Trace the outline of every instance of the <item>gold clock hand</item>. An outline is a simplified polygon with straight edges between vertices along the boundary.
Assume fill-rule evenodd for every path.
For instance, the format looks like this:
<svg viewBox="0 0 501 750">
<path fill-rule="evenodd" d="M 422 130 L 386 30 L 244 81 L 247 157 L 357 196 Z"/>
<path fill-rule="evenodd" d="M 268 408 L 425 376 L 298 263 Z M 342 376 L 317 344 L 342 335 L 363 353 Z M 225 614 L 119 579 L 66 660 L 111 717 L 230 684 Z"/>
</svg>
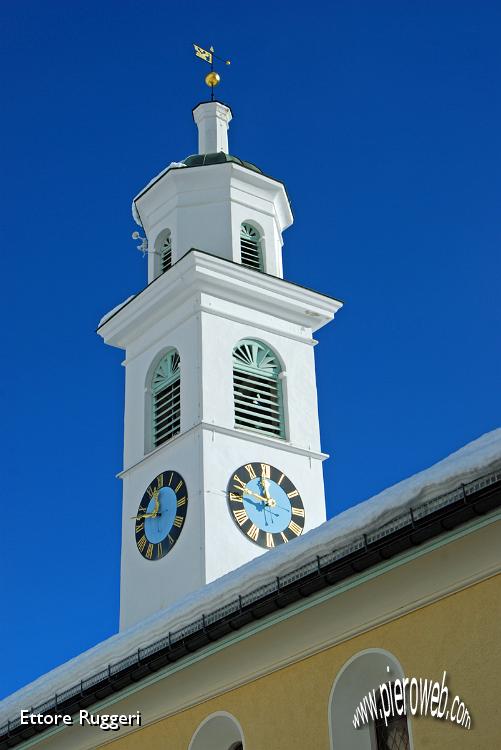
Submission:
<svg viewBox="0 0 501 750">
<path fill-rule="evenodd" d="M 269 481 L 263 473 L 261 480 L 261 484 L 263 488 L 265 495 L 268 507 L 275 507 L 276 501 L 270 496 L 269 491 Z"/>
<path fill-rule="evenodd" d="M 157 490 L 153 493 L 155 504 L 155 506 L 153 511 L 153 515 L 150 517 L 156 517 L 158 514 L 160 508 L 159 497 L 159 490 Z"/>
<path fill-rule="evenodd" d="M 273 498 L 271 498 L 268 494 L 268 497 L 259 495 L 251 490 L 247 489 L 247 490 L 243 491 L 243 494 L 248 494 L 256 498 L 262 502 L 268 507 L 273 507 L 277 504 L 276 503 Z"/>
<path fill-rule="evenodd" d="M 266 503 L 266 498 L 252 491 L 252 490 L 247 489 L 242 491 L 244 495 L 250 495 L 254 497 L 262 502 Z"/>
<path fill-rule="evenodd" d="M 153 491 L 153 497 L 155 504 L 154 508 L 152 512 L 143 514 L 144 515 L 139 515 L 131 517 L 131 520 L 142 520 L 148 518 L 155 518 L 162 514 L 159 513 L 160 508 L 159 495 L 159 490 Z"/>
</svg>

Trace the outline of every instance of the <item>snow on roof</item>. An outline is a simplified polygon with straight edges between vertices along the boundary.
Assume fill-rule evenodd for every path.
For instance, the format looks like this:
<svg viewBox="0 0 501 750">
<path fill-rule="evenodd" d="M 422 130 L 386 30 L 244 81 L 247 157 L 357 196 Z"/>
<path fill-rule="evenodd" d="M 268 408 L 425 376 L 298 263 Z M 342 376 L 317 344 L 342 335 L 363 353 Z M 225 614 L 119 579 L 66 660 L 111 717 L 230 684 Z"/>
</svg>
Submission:
<svg viewBox="0 0 501 750">
<path fill-rule="evenodd" d="M 164 175 L 168 171 L 173 168 L 181 168 L 187 166 L 182 162 L 171 162 L 171 163 L 147 183 L 147 184 L 133 199 L 131 207 L 133 219 L 139 226 L 143 226 L 138 212 L 136 206 L 136 201 L 147 189 Z"/>
<path fill-rule="evenodd" d="M 0 725 L 17 717 L 21 709 L 39 705 L 111 664 L 159 640 L 168 633 L 191 623 L 200 617 L 252 591 L 273 579 L 305 564 L 315 558 L 347 544 L 369 530 L 381 526 L 401 512 L 443 495 L 481 476 L 501 470 L 501 427 L 471 442 L 435 465 L 402 481 L 371 498 L 341 513 L 288 545 L 283 545 L 188 595 L 175 604 L 153 615 L 125 631 L 113 636 L 34 681 L 0 702 Z"/>
<path fill-rule="evenodd" d="M 137 295 L 130 295 L 127 299 L 120 303 L 102 317 L 99 322 L 98 327 L 100 327 L 117 312 Z"/>
</svg>

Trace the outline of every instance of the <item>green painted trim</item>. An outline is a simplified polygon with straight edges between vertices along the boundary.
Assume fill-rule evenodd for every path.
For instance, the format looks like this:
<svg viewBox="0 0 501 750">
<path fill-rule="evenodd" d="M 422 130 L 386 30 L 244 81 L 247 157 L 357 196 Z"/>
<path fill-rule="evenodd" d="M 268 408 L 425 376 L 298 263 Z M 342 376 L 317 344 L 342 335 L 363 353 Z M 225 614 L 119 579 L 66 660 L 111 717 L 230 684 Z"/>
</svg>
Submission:
<svg viewBox="0 0 501 750">
<path fill-rule="evenodd" d="M 484 517 L 471 524 L 449 533 L 421 547 L 413 549 L 390 561 L 385 562 L 362 574 L 298 602 L 298 603 L 265 618 L 203 649 L 188 658 L 181 659 L 180 663 L 167 667 L 112 696 L 98 703 L 92 705 L 92 712 L 96 713 L 163 679 L 228 647 L 313 607 L 380 576 L 385 573 L 466 536 L 484 527 L 501 520 L 501 510 L 490 516 Z M 44 732 L 39 736 L 18 744 L 16 747 L 28 748 L 45 740 L 50 736 L 64 730 L 64 725 Z"/>
</svg>

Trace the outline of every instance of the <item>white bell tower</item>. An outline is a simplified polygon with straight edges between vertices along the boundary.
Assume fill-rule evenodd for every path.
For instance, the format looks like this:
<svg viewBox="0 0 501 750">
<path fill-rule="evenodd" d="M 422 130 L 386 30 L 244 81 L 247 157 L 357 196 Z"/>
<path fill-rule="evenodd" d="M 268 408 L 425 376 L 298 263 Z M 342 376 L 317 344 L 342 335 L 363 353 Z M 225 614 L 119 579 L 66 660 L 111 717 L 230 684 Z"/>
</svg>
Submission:
<svg viewBox="0 0 501 750">
<path fill-rule="evenodd" d="M 213 101 L 199 104 L 192 113 L 199 130 L 199 153 L 167 167 L 135 197 L 132 210 L 148 241 L 148 286 L 103 318 L 98 329 L 105 342 L 125 350 L 125 412 L 120 629 L 128 627 L 266 551 L 240 529 L 228 507 L 227 485 L 238 468 L 258 461 L 276 467 L 298 488 L 304 507 L 304 533 L 325 521 L 325 503 L 318 418 L 313 332 L 331 321 L 341 302 L 284 280 L 282 261 L 282 233 L 293 221 L 286 190 L 282 182 L 265 175 L 258 167 L 228 154 L 228 126 L 233 114 L 227 105 Z M 158 475 L 168 471 L 176 471 L 186 482 L 188 501 L 184 524 L 175 545 L 160 559 L 146 559 L 138 549 L 133 519 L 147 487 Z M 260 363 L 251 360 L 250 351 L 259 353 Z"/>
</svg>

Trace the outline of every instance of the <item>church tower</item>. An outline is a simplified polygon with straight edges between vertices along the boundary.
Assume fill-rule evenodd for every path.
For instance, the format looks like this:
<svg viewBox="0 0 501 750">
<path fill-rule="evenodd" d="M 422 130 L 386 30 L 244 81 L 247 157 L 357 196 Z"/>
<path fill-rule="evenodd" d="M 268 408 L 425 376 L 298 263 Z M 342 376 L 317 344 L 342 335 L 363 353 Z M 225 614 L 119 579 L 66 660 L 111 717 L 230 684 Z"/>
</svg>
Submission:
<svg viewBox="0 0 501 750">
<path fill-rule="evenodd" d="M 284 183 L 265 175 L 258 167 L 229 154 L 228 127 L 233 113 L 224 103 L 213 101 L 200 103 L 192 112 L 198 131 L 198 153 L 166 168 L 134 198 L 133 215 L 145 232 L 148 245 L 148 286 L 104 317 L 98 330 L 106 343 L 125 350 L 125 402 L 120 626 L 127 628 L 261 554 L 292 540 L 325 521 L 325 502 L 318 417 L 313 333 L 331 320 L 342 303 L 283 279 L 282 235 L 293 219 Z"/>
</svg>

